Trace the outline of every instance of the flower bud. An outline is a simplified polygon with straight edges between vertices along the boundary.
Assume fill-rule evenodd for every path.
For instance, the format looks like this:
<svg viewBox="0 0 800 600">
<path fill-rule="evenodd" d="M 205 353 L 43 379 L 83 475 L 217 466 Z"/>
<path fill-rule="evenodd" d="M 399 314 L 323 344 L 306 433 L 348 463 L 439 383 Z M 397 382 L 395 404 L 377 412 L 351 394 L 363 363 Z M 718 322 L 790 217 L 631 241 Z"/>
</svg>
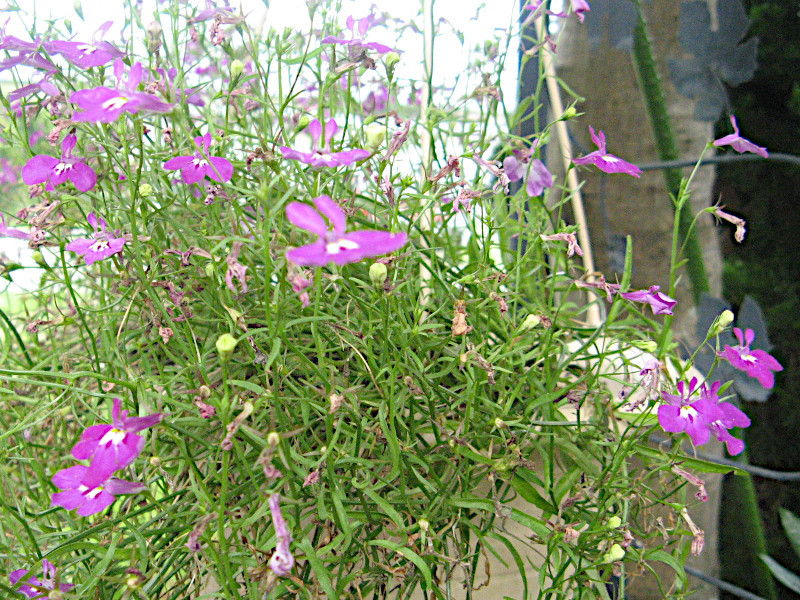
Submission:
<svg viewBox="0 0 800 600">
<path fill-rule="evenodd" d="M 733 322 L 734 318 L 732 311 L 725 309 L 714 321 L 708 331 L 708 337 L 710 338 L 718 335 L 725 331 Z"/>
<path fill-rule="evenodd" d="M 242 61 L 238 59 L 236 59 L 231 62 L 230 67 L 230 75 L 231 81 L 237 80 L 242 74 L 244 70 L 244 65 Z"/>
<path fill-rule="evenodd" d="M 161 466 L 161 461 L 160 457 L 154 455 L 149 458 L 149 462 L 151 466 L 156 467 L 156 468 Z"/>
<path fill-rule="evenodd" d="M 227 362 L 230 358 L 237 344 L 237 340 L 230 334 L 226 333 L 219 336 L 216 342 L 216 347 L 219 357 L 222 362 Z"/>
<path fill-rule="evenodd" d="M 375 287 L 382 287 L 387 277 L 388 273 L 387 266 L 382 263 L 376 262 L 371 265 L 369 271 L 369 276 L 371 281 Z"/>
<path fill-rule="evenodd" d="M 373 154 L 378 151 L 385 139 L 386 135 L 385 126 L 375 122 L 374 122 L 366 127 L 365 132 L 366 141 L 365 148 Z"/>
<path fill-rule="evenodd" d="M 138 192 L 141 197 L 146 198 L 150 197 L 153 193 L 153 188 L 150 184 L 146 183 L 139 184 Z"/>
<path fill-rule="evenodd" d="M 501 419 L 498 417 L 494 419 L 494 426 L 499 429 L 502 429 L 506 427 L 506 423 Z"/>
<path fill-rule="evenodd" d="M 541 323 L 541 319 L 538 315 L 532 314 L 528 314 L 525 318 L 519 327 L 519 331 L 527 331 L 533 329 Z"/>
<path fill-rule="evenodd" d="M 215 267 L 213 263 L 209 261 L 206 265 L 204 270 L 207 277 L 213 277 L 215 271 Z"/>
<path fill-rule="evenodd" d="M 428 520 L 424 518 L 422 518 L 418 520 L 418 524 L 421 530 L 426 532 L 429 530 L 430 524 Z"/>
<path fill-rule="evenodd" d="M 272 447 L 279 445 L 280 441 L 280 434 L 274 431 L 268 433 L 266 440 L 268 445 Z"/>
<path fill-rule="evenodd" d="M 604 563 L 609 563 L 616 562 L 623 559 L 625 555 L 625 551 L 620 545 L 615 543 L 611 547 L 608 552 L 604 554 L 602 559 Z"/>
<path fill-rule="evenodd" d="M 577 117 L 578 113 L 574 105 L 572 105 L 565 109 L 562 115 L 560 120 L 565 121 Z"/>
<path fill-rule="evenodd" d="M 304 130 L 309 125 L 311 121 L 308 115 L 303 115 L 298 119 L 297 130 L 298 132 Z"/>
<path fill-rule="evenodd" d="M 160 48 L 162 43 L 162 39 L 163 27 L 156 21 L 152 21 L 147 27 L 146 31 L 147 49 L 150 54 L 156 54 Z"/>
<path fill-rule="evenodd" d="M 613 515 L 606 521 L 606 527 L 609 529 L 615 529 L 621 526 L 622 522 L 619 516 Z"/>
<path fill-rule="evenodd" d="M 388 78 L 391 80 L 393 77 L 394 71 L 398 62 L 399 62 L 400 58 L 399 54 L 395 52 L 388 52 L 384 58 L 384 62 Z"/>
</svg>

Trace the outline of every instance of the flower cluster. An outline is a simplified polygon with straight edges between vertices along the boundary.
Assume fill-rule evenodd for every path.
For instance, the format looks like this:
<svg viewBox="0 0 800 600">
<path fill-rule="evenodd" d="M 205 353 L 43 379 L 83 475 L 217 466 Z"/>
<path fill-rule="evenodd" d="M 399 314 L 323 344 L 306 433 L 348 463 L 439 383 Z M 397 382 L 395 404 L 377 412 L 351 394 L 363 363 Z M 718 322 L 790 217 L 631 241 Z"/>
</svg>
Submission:
<svg viewBox="0 0 800 600">
<path fill-rule="evenodd" d="M 744 451 L 744 442 L 730 434 L 729 430 L 735 427 L 744 428 L 750 426 L 750 420 L 747 415 L 734 405 L 720 400 L 718 395 L 723 383 L 716 381 L 709 387 L 704 383 L 698 387 L 697 378 L 693 378 L 688 385 L 682 381 L 677 384 L 679 395 L 662 393 L 663 404 L 658 409 L 658 420 L 664 430 L 670 432 L 686 432 L 695 446 L 705 444 L 711 435 L 725 443 L 729 454 L 736 455 Z M 719 353 L 719 357 L 727 361 L 734 367 L 757 379 L 764 388 L 771 389 L 774 385 L 774 372 L 784 370 L 779 362 L 765 351 L 750 348 L 755 336 L 753 330 L 748 329 L 744 332 L 736 326 L 734 332 L 740 344 L 733 347 L 725 345 L 724 350 Z"/>
<path fill-rule="evenodd" d="M 662 392 L 661 396 L 664 403 L 660 405 L 657 412 L 659 424 L 665 431 L 677 433 L 686 432 L 695 446 L 699 446 L 708 442 L 712 434 L 719 440 L 725 442 L 729 453 L 734 456 L 745 450 L 743 441 L 730 435 L 729 430 L 735 427 L 746 427 L 750 425 L 750 420 L 742 411 L 732 404 L 721 400 L 718 393 L 722 384 L 718 381 L 709 387 L 704 383 L 698 387 L 698 378 L 692 378 L 688 385 L 682 380 L 677 385 L 679 394 L 675 395 Z"/>
<path fill-rule="evenodd" d="M 113 477 L 114 473 L 131 465 L 141 452 L 145 443 L 145 438 L 137 433 L 160 422 L 163 416 L 159 413 L 143 417 L 129 417 L 127 410 L 121 411 L 121 399 L 113 398 L 112 423 L 91 426 L 84 431 L 78 443 L 73 447 L 72 454 L 75 459 L 89 461 L 89 465 L 77 465 L 58 471 L 52 478 L 53 484 L 62 491 L 53 494 L 51 498 L 52 505 L 76 511 L 79 516 L 88 516 L 102 511 L 113 503 L 116 495 L 137 493 L 145 489 L 145 485 Z"/>
</svg>

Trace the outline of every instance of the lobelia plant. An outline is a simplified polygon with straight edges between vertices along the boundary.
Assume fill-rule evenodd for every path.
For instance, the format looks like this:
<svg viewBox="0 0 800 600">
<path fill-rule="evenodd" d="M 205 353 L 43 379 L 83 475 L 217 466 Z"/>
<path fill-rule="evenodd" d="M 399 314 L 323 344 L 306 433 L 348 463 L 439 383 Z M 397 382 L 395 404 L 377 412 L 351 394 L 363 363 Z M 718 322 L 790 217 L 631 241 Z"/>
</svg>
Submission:
<svg viewBox="0 0 800 600">
<path fill-rule="evenodd" d="M 498 40 L 475 48 L 461 88 L 419 77 L 402 56 L 412 25 L 381 13 L 340 17 L 329 2 L 308 2 L 312 33 L 258 29 L 230 6 L 159 2 L 149 25 L 139 2 L 128 2 L 126 22 L 103 24 L 90 45 L 76 41 L 55 26 L 24 39 L 1 32 L 5 63 L 25 89 L 7 109 L 3 151 L 16 180 L 0 217 L 0 236 L 29 244 L 36 268 L 1 262 L 4 278 L 32 275 L 31 290 L 0 306 L 2 340 L 0 524 L 0 555 L 7 597 L 120 598 L 355 598 L 608 597 L 607 584 L 627 568 L 662 563 L 675 572 L 662 586 L 667 597 L 687 594 L 686 553 L 702 551 L 703 533 L 691 520 L 692 506 L 707 499 L 698 471 L 727 472 L 729 468 L 696 458 L 680 444 L 650 446 L 649 435 L 659 427 L 699 446 L 715 436 L 736 455 L 744 446 L 733 430 L 750 422 L 726 395 L 727 384 L 700 381 L 669 340 L 675 280 L 631 291 L 629 260 L 624 280 L 612 283 L 583 268 L 589 251 L 560 213 L 570 186 L 543 158 L 541 141 L 556 136 L 548 122 L 529 140 L 514 134 L 526 108 L 507 111 L 498 84 L 506 59 Z M 780 364 L 750 348 L 752 336 L 745 331 L 736 347 L 715 348 L 714 357 L 771 386 Z M 571 163 L 639 177 L 639 167 L 607 152 L 605 136 L 590 131 L 599 149 Z M 656 503 L 675 511 L 671 529 L 653 528 L 646 511 Z M 558 17 L 582 19 L 590 5 L 575 1 Z M 715 141 L 754 152 L 737 134 Z M 542 16 L 550 3 L 535 3 L 525 12 Z M 605 312 L 604 321 L 587 322 L 589 308 Z M 533 40 L 537 53 L 554 51 L 544 40 Z M 51 155 L 65 129 L 61 161 Z M 634 473 L 634 458 L 648 467 Z"/>
</svg>

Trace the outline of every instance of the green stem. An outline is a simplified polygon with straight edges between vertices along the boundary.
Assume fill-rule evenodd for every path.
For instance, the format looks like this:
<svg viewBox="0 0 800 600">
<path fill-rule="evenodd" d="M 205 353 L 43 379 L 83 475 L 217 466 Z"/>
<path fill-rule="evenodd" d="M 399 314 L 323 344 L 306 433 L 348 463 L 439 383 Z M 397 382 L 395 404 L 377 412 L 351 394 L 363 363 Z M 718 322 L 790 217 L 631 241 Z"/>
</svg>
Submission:
<svg viewBox="0 0 800 600">
<path fill-rule="evenodd" d="M 665 98 L 641 6 L 637 0 L 638 20 L 634 31 L 633 60 L 655 141 L 660 161 L 677 160 L 678 154 Z M 702 258 L 702 251 L 696 235 L 690 230 L 692 221 L 691 211 L 684 210 L 680 213 L 678 234 L 684 248 L 685 258 L 687 259 L 686 270 L 691 283 L 695 302 L 699 302 L 701 294 L 710 290 Z M 667 189 L 671 196 L 677 199 L 681 186 L 681 173 L 678 168 L 663 170 Z"/>
</svg>

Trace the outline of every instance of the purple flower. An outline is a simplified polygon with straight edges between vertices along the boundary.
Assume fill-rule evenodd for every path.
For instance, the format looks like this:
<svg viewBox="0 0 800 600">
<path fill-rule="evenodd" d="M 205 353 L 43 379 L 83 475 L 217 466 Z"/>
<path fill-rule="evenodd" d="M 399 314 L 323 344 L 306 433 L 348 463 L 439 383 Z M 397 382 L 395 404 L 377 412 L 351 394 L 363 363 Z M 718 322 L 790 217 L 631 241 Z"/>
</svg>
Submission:
<svg viewBox="0 0 800 600">
<path fill-rule="evenodd" d="M 128 75 L 127 81 L 123 82 L 124 64 L 121 59 L 117 59 L 114 64 L 114 71 L 118 84 L 116 88 L 110 88 L 102 86 L 90 89 L 80 90 L 71 94 L 69 101 L 84 110 L 73 115 L 73 121 L 82 121 L 108 123 L 115 121 L 125 112 L 136 113 L 140 111 L 163 113 L 170 112 L 175 106 L 160 100 L 153 95 L 136 90 L 143 76 L 143 67 L 138 61 L 132 66 Z"/>
<path fill-rule="evenodd" d="M 338 125 L 334 119 L 330 119 L 325 126 L 324 145 L 318 146 L 322 132 L 322 126 L 319 120 L 315 119 L 307 126 L 312 137 L 312 152 L 300 152 L 284 146 L 279 147 L 283 157 L 292 160 L 297 160 L 316 168 L 344 166 L 365 159 L 370 156 L 370 152 L 363 149 L 357 149 L 332 153 L 330 147 L 331 140 L 338 130 Z"/>
<path fill-rule="evenodd" d="M 52 479 L 53 484 L 62 491 L 52 494 L 51 499 L 52 506 L 59 506 L 67 510 L 77 510 L 78 516 L 88 516 L 102 511 L 113 503 L 116 495 L 127 494 L 134 494 L 146 489 L 144 485 L 112 477 L 110 472 L 81 465 L 76 465 L 57 472 Z"/>
<path fill-rule="evenodd" d="M 17 229 L 13 229 L 8 227 L 3 216 L 0 214 L 0 237 L 9 237 L 17 239 L 23 239 L 27 240 L 30 239 L 30 234 Z"/>
<path fill-rule="evenodd" d="M 529 196 L 534 197 L 541 195 L 545 188 L 550 188 L 553 184 L 553 179 L 552 175 L 542 161 L 538 159 L 531 159 L 531 155 L 538 144 L 538 140 L 533 143 L 530 150 L 515 150 L 512 156 L 506 157 L 503 162 L 503 171 L 511 182 L 518 181 L 524 177 L 526 180 L 526 190 Z"/>
<path fill-rule="evenodd" d="M 60 160 L 48 155 L 37 155 L 31 158 L 22 169 L 22 179 L 28 185 L 46 183 L 45 190 L 52 191 L 57 186 L 67 181 L 71 181 L 80 192 L 87 192 L 95 187 L 97 179 L 95 171 L 85 163 L 72 156 L 72 151 L 76 145 L 77 139 L 75 133 L 66 136 L 62 144 L 62 156 Z"/>
<path fill-rule="evenodd" d="M 748 376 L 756 378 L 765 389 L 772 389 L 774 385 L 774 372 L 784 370 L 778 361 L 764 350 L 749 348 L 755 337 L 753 329 L 746 329 L 744 333 L 737 326 L 733 330 L 740 345 L 732 347 L 726 344 L 720 356 L 725 359 L 735 368 L 745 372 Z"/>
<path fill-rule="evenodd" d="M 203 136 L 194 137 L 194 143 L 198 150 L 194 155 L 181 156 L 175 157 L 165 162 L 163 166 L 165 170 L 180 170 L 183 182 L 189 184 L 199 182 L 207 176 L 215 182 L 228 182 L 233 176 L 233 165 L 225 158 L 208 156 L 211 139 L 211 133 L 207 133 Z M 209 159 L 203 157 L 207 155 Z"/>
<path fill-rule="evenodd" d="M 764 158 L 768 158 L 768 152 L 765 147 L 758 146 L 746 139 L 742 138 L 739 134 L 739 129 L 735 117 L 731 114 L 730 120 L 734 130 L 734 133 L 718 139 L 713 142 L 714 146 L 719 147 L 729 145 L 736 151 L 740 153 L 748 152 L 758 154 Z"/>
<path fill-rule="evenodd" d="M 581 23 L 585 22 L 583 13 L 589 11 L 590 7 L 589 3 L 585 0 L 569 0 L 573 11 L 576 15 Z"/>
<path fill-rule="evenodd" d="M 692 395 L 697 388 L 698 382 L 697 378 L 692 378 L 687 389 L 685 381 L 680 381 L 677 385 L 679 395 L 673 395 L 662 392 L 661 396 L 664 402 L 658 408 L 657 415 L 659 423 L 664 431 L 676 433 L 686 432 L 695 446 L 700 446 L 706 443 L 710 437 L 710 424 L 725 418 L 723 411 L 718 407 L 716 402 L 706 393 L 702 393 L 693 400 Z"/>
<path fill-rule="evenodd" d="M 660 286 L 655 285 L 646 290 L 640 290 L 632 292 L 622 292 L 618 294 L 622 297 L 632 301 L 646 303 L 650 305 L 654 315 L 672 315 L 672 309 L 677 303 L 677 301 L 660 292 Z"/>
<path fill-rule="evenodd" d="M 346 233 L 346 214 L 327 194 L 313 199 L 316 210 L 305 204 L 298 202 L 290 202 L 286 209 L 287 217 L 292 224 L 318 235 L 318 240 L 310 244 L 287 251 L 287 259 L 300 266 L 322 266 L 332 262 L 341 265 L 357 262 L 365 258 L 391 253 L 407 244 L 407 235 L 403 233 L 391 233 L 387 231 L 365 230 Z M 326 222 L 325 217 L 330 222 L 331 230 Z"/>
<path fill-rule="evenodd" d="M 285 520 L 282 514 L 280 506 L 280 496 L 278 493 L 270 494 L 269 505 L 273 526 L 275 530 L 277 541 L 276 548 L 272 556 L 269 561 L 269 566 L 276 576 L 285 576 L 289 574 L 295 562 L 290 550 L 290 545 L 292 538 Z"/>
<path fill-rule="evenodd" d="M 136 433 L 159 423 L 163 416 L 159 413 L 143 417 L 129 417 L 127 410 L 121 411 L 121 399 L 113 398 L 112 424 L 106 424 L 90 426 L 83 433 L 80 440 L 72 449 L 72 455 L 79 460 L 91 460 L 90 466 L 95 470 L 111 472 L 122 469 L 132 464 L 142 451 L 146 439 Z"/>
<path fill-rule="evenodd" d="M 332 36 L 328 36 L 322 39 L 322 43 L 332 43 L 345 45 L 349 46 L 351 58 L 359 54 L 364 49 L 371 49 L 381 54 L 387 53 L 393 51 L 391 47 L 375 42 L 365 42 L 364 38 L 375 19 L 373 14 L 355 21 L 352 15 L 348 17 L 346 23 L 347 27 L 351 32 L 351 39 L 349 40 Z M 356 34 L 356 27 L 358 31 Z"/>
<path fill-rule="evenodd" d="M 60 54 L 68 61 L 84 70 L 93 67 L 105 65 L 121 57 L 125 54 L 108 42 L 102 41 L 104 36 L 113 25 L 113 21 L 107 21 L 99 27 L 94 36 L 91 44 L 71 41 L 55 41 L 44 44 L 50 54 Z"/>
<path fill-rule="evenodd" d="M 59 96 L 60 90 L 49 80 L 56 71 L 49 71 L 39 81 L 19 88 L 13 91 L 8 94 L 8 100 L 13 103 L 23 98 L 40 91 L 52 97 Z"/>
<path fill-rule="evenodd" d="M 45 599 L 49 597 L 49 591 L 56 590 L 56 567 L 49 561 L 43 558 L 42 565 L 42 580 L 34 576 L 29 577 L 25 583 L 19 586 L 15 591 L 23 595 L 30 600 Z M 16 583 L 25 577 L 30 572 L 26 569 L 18 569 L 9 574 L 9 581 L 12 589 Z M 58 590 L 62 592 L 68 592 L 74 588 L 74 584 L 59 583 Z"/>
<path fill-rule="evenodd" d="M 102 219 L 98 219 L 93 213 L 89 213 L 87 217 L 87 222 L 96 230 L 92 238 L 80 238 L 73 241 L 66 245 L 67 250 L 77 253 L 85 258 L 85 264 L 90 265 L 97 261 L 105 259 L 121 251 L 126 242 L 125 238 L 121 237 L 116 238 L 110 233 L 106 231 L 106 222 Z"/>
<path fill-rule="evenodd" d="M 710 431 L 718 440 L 725 443 L 728 453 L 733 456 L 740 454 L 744 449 L 745 445 L 743 441 L 732 436 L 728 430 L 735 427 L 744 428 L 750 426 L 751 422 L 747 415 L 734 405 L 730 403 L 721 401 L 718 396 L 718 391 L 721 386 L 721 382 L 717 381 L 709 389 L 703 384 L 701 394 L 704 395 L 714 402 L 721 411 L 723 416 L 719 419 L 714 421 L 709 424 Z"/>
<path fill-rule="evenodd" d="M 363 111 L 367 114 L 371 114 L 374 112 L 382 113 L 386 111 L 386 108 L 389 101 L 389 92 L 387 86 L 381 85 L 377 91 L 370 91 L 362 105 Z M 342 82 L 346 81 L 343 77 Z"/>
<path fill-rule="evenodd" d="M 637 166 L 625 161 L 614 155 L 607 153 L 605 135 L 601 130 L 597 135 L 594 130 L 590 125 L 590 133 L 592 140 L 599 149 L 583 157 L 571 160 L 576 165 L 585 165 L 592 164 L 602 171 L 610 174 L 619 173 L 624 173 L 639 178 L 642 172 Z"/>
</svg>

